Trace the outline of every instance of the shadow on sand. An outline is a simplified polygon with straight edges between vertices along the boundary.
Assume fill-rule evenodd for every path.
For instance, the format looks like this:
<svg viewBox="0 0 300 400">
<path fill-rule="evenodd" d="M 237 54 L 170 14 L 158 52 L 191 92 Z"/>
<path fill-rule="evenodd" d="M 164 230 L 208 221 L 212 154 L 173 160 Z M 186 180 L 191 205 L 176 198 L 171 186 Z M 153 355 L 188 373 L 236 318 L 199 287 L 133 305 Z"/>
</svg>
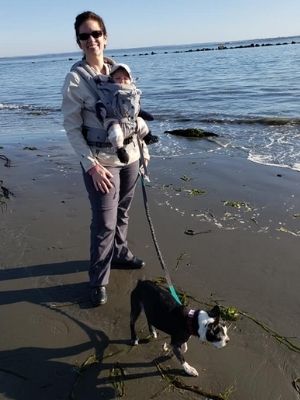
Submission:
<svg viewBox="0 0 300 400">
<path fill-rule="evenodd" d="M 40 399 L 46 400 L 63 399 L 102 399 L 107 400 L 117 398 L 110 372 L 117 364 L 119 368 L 126 369 L 126 375 L 123 381 L 130 381 L 148 377 L 158 376 L 159 372 L 155 368 L 155 361 L 131 363 L 126 355 L 130 350 L 128 339 L 112 340 L 101 330 L 97 330 L 91 327 L 80 318 L 80 309 L 87 313 L 100 312 L 101 309 L 87 310 L 90 306 L 87 295 L 88 283 L 76 283 L 25 289 L 1 290 L 0 295 L 0 310 L 5 308 L 6 312 L 2 313 L 10 318 L 16 318 L 15 311 L 10 314 L 11 306 L 19 306 L 22 313 L 22 304 L 30 303 L 41 307 L 41 312 L 53 316 L 53 313 L 69 325 L 80 329 L 88 340 L 79 339 L 82 343 L 66 347 L 65 342 L 55 346 L 51 345 L 52 336 L 45 335 L 42 342 L 48 344 L 38 347 L 26 346 L 27 337 L 32 342 L 34 336 L 39 344 L 41 331 L 29 332 L 17 324 L 18 332 L 10 332 L 14 341 L 23 345 L 15 349 L 9 342 L 1 344 L 0 359 L 0 391 L 5 399 L 25 400 Z M 16 279 L 16 288 L 19 279 L 70 274 L 87 270 L 88 262 L 77 261 L 71 262 L 14 268 L 0 271 L 0 279 L 3 288 L 7 288 L 3 281 L 10 281 L 9 287 Z M 95 354 L 98 361 L 84 370 L 79 369 L 82 360 L 86 358 L 86 354 L 91 355 Z M 117 344 L 119 352 L 125 356 L 126 362 L 120 362 L 120 357 L 107 357 L 109 345 L 116 349 Z M 53 303 L 58 305 L 64 303 L 72 304 L 77 308 L 77 312 L 70 312 L 70 308 L 52 308 Z M 77 342 L 72 335 L 72 328 L 69 333 L 71 343 Z M 108 313 L 103 308 L 102 313 Z"/>
</svg>

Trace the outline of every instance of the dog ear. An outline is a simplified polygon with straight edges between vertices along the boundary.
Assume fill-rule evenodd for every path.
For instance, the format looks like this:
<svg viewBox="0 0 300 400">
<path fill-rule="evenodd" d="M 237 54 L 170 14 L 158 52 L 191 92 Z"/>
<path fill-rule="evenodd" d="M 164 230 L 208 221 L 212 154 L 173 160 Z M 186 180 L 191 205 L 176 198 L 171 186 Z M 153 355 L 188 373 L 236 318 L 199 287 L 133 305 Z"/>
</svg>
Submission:
<svg viewBox="0 0 300 400">
<path fill-rule="evenodd" d="M 212 310 L 208 311 L 208 313 L 209 317 L 214 318 L 215 318 L 214 326 L 215 324 L 216 326 L 219 322 L 220 314 L 221 314 L 220 309 L 221 308 L 217 305 L 213 307 Z"/>
</svg>

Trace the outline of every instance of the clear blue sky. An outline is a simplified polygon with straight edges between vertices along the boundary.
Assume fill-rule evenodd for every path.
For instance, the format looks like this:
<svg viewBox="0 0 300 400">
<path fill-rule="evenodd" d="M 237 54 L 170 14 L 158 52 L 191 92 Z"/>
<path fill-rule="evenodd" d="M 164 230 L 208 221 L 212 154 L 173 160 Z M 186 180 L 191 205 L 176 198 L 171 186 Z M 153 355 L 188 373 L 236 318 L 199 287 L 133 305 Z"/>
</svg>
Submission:
<svg viewBox="0 0 300 400">
<path fill-rule="evenodd" d="M 73 27 L 75 16 L 82 11 L 91 10 L 101 15 L 106 23 L 109 35 L 109 48 L 124 48 L 176 44 L 184 44 L 210 42 L 222 42 L 235 40 L 300 35 L 300 0 L 146 0 L 0 0 L 0 57 L 51 53 L 72 52 L 78 49 L 75 42 Z"/>
</svg>

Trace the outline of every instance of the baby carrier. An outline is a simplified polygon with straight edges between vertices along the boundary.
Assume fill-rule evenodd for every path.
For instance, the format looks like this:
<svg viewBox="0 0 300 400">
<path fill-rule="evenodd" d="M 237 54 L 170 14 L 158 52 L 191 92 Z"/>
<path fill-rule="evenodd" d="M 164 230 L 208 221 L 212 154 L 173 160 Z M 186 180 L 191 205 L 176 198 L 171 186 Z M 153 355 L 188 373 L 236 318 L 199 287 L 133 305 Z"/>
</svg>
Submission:
<svg viewBox="0 0 300 400">
<path fill-rule="evenodd" d="M 136 120 L 140 110 L 140 100 L 141 92 L 133 83 L 124 85 L 113 83 L 110 77 L 103 75 L 97 75 L 85 61 L 80 61 L 72 66 L 71 71 L 76 71 L 92 90 L 97 100 L 94 112 L 103 124 L 104 129 L 96 128 L 83 127 L 83 133 L 89 145 L 97 147 L 111 147 L 107 139 L 107 131 L 111 123 L 117 119 L 120 124 L 124 134 L 125 144 L 131 143 L 136 127 Z M 104 60 L 112 65 L 114 62 L 109 59 Z"/>
</svg>

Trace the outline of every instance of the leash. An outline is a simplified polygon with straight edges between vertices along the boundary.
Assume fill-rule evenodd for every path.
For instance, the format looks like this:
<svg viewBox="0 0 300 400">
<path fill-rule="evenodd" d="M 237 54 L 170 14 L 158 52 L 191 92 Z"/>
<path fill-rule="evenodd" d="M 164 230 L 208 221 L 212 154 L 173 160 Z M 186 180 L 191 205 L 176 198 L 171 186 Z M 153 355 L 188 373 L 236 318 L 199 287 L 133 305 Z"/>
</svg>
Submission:
<svg viewBox="0 0 300 400">
<path fill-rule="evenodd" d="M 182 304 L 180 300 L 172 283 L 170 275 L 167 267 L 164 261 L 159 247 L 154 228 L 151 218 L 148 203 L 148 199 L 146 189 L 145 181 L 150 182 L 149 175 L 148 177 L 148 172 L 144 157 L 141 143 L 139 137 L 137 137 L 137 140 L 141 157 L 142 165 L 144 169 L 144 173 L 141 173 L 142 190 L 145 210 L 147 219 L 149 224 L 151 234 L 157 254 L 162 268 L 165 274 L 165 277 L 171 294 L 178 304 Z"/>
</svg>

